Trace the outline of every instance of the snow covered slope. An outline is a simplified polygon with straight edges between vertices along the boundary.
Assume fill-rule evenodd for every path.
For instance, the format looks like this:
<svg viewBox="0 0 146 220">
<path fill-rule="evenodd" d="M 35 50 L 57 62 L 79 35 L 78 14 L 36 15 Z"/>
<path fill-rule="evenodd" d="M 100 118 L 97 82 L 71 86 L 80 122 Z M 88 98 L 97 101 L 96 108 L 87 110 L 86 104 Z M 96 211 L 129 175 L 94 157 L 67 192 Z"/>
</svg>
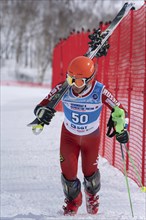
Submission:
<svg viewBox="0 0 146 220">
<path fill-rule="evenodd" d="M 99 165 L 102 178 L 102 187 L 100 191 L 100 209 L 98 215 L 94 216 L 88 215 L 85 208 L 85 198 L 82 206 L 79 210 L 78 214 L 74 217 L 66 217 L 62 215 L 62 208 L 64 197 L 60 180 L 59 153 L 59 145 L 61 125 L 63 120 L 63 113 L 56 113 L 56 117 L 54 118 L 49 126 L 45 126 L 44 130 L 40 135 L 36 136 L 32 133 L 31 128 L 25 126 L 34 119 L 33 110 L 36 104 L 48 93 L 48 89 L 20 87 L 12 87 L 2 86 L 1 89 L 1 158 L 1 219 L 10 220 L 28 220 L 73 219 L 77 220 L 84 219 L 93 220 L 91 219 L 102 220 L 131 220 L 129 219 L 141 220 L 145 220 L 145 207 L 146 203 L 145 198 L 145 194 L 141 192 L 138 187 L 133 181 L 129 180 L 130 184 L 134 213 L 135 217 L 132 219 L 124 175 L 116 169 L 109 165 L 105 159 L 100 158 Z M 83 183 L 83 176 L 79 166 L 79 171 L 78 176 Z"/>
</svg>

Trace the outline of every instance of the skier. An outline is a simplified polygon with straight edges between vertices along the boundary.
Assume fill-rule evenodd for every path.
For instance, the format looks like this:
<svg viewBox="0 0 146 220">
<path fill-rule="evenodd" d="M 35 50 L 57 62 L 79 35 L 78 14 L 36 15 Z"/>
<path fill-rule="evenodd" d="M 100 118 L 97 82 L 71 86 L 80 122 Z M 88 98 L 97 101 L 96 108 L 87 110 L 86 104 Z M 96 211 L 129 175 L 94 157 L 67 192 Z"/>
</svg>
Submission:
<svg viewBox="0 0 146 220">
<path fill-rule="evenodd" d="M 99 192 L 101 184 L 100 181 L 100 172 L 98 166 L 98 162 L 100 139 L 99 121 L 103 103 L 111 110 L 116 106 L 124 110 L 127 116 L 127 113 L 120 103 L 102 83 L 98 82 L 95 78 L 96 69 L 93 60 L 92 60 L 85 56 L 79 56 L 72 60 L 68 66 L 66 79 L 70 87 L 66 94 L 62 97 L 63 109 L 65 118 L 62 127 L 60 143 L 60 162 L 62 174 L 61 175 L 61 180 L 65 197 L 66 206 L 63 206 L 64 211 L 64 215 L 75 215 L 82 203 L 82 198 L 81 183 L 77 176 L 79 154 L 81 154 L 82 165 L 82 170 L 84 177 L 84 189 L 86 201 L 86 206 L 88 214 L 97 214 L 99 207 Z M 41 122 L 42 122 L 48 126 L 56 111 L 53 109 L 46 107 L 51 98 L 59 89 L 62 84 L 60 82 L 48 95 L 48 96 L 37 105 L 34 111 L 37 118 Z M 127 143 L 129 138 L 127 127 L 128 122 L 126 116 L 125 121 L 125 126 L 121 134 L 116 133 L 116 138 L 119 143 Z M 100 56 L 104 55 L 105 50 L 101 52 Z"/>
</svg>

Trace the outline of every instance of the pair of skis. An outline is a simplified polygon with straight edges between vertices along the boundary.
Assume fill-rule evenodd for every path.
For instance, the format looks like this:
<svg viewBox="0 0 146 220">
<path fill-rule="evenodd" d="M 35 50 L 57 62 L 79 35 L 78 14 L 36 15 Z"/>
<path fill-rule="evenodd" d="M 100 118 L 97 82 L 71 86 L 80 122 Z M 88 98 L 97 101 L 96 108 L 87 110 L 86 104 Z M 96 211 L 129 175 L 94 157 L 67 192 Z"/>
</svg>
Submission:
<svg viewBox="0 0 146 220">
<path fill-rule="evenodd" d="M 89 47 L 88 52 L 87 50 L 86 56 L 92 59 L 96 56 L 97 53 L 105 43 L 108 39 L 119 24 L 123 19 L 129 12 L 132 9 L 134 9 L 134 4 L 132 3 L 125 3 L 122 8 L 111 23 L 108 27 L 101 35 L 103 35 L 104 36 L 100 44 L 93 50 L 92 47 Z M 67 82 L 66 80 L 62 85 L 59 91 L 55 93 L 51 100 L 49 102 L 47 106 L 45 107 L 54 108 L 55 108 L 63 96 L 68 90 L 70 87 Z M 38 118 L 36 118 L 36 119 L 27 125 L 30 127 L 32 127 L 32 130 L 35 135 L 40 134 L 44 127 L 44 123 L 40 122 Z M 96 39 L 96 36 L 95 37 Z"/>
</svg>

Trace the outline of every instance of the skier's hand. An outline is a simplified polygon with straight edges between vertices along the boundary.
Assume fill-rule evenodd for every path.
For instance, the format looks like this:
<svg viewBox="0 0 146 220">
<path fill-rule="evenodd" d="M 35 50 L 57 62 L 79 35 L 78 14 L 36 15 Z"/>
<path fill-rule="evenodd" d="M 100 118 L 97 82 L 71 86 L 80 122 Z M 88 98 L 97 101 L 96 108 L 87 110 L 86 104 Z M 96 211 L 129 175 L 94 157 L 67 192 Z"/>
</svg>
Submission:
<svg viewBox="0 0 146 220">
<path fill-rule="evenodd" d="M 88 43 L 92 49 L 92 51 L 98 47 L 99 44 L 100 46 L 102 39 L 107 35 L 105 34 L 101 34 L 101 32 L 100 27 L 97 31 L 96 29 L 93 34 L 89 35 L 89 39 L 92 40 Z M 98 52 L 97 51 L 96 57 L 106 56 L 107 53 L 110 46 L 108 43 L 108 42 L 107 40 Z"/>
<path fill-rule="evenodd" d="M 129 140 L 129 134 L 127 130 L 125 129 L 121 132 L 123 133 L 118 134 L 120 133 L 116 133 L 116 139 L 119 143 L 123 143 L 124 144 L 128 142 Z"/>
<path fill-rule="evenodd" d="M 34 109 L 35 114 L 39 121 L 45 123 L 43 124 L 49 125 L 51 121 L 51 120 L 54 116 L 56 111 L 54 109 L 42 106 L 37 106 L 35 110 Z"/>
</svg>

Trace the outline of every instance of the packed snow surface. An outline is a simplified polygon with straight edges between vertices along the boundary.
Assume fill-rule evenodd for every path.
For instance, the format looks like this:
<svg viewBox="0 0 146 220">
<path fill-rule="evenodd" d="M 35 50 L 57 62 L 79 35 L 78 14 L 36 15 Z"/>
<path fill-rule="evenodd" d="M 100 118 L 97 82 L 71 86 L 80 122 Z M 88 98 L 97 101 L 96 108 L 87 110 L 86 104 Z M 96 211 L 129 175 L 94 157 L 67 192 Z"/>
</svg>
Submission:
<svg viewBox="0 0 146 220">
<path fill-rule="evenodd" d="M 76 216 L 74 217 L 63 216 L 62 206 L 64 203 L 64 195 L 62 189 L 60 178 L 59 153 L 59 148 L 61 125 L 63 121 L 63 113 L 57 112 L 50 125 L 45 127 L 43 131 L 40 135 L 34 135 L 29 127 L 25 126 L 30 122 L 35 119 L 33 112 L 35 105 L 44 98 L 49 91 L 49 89 L 22 87 L 2 86 L 1 89 L 1 219 L 10 220 L 27 220 L 72 219 L 76 220 L 85 219 L 90 220 L 94 219 L 99 220 L 142 220 L 146 219 L 145 214 L 145 207 L 146 203 L 145 196 L 146 194 L 142 193 L 136 183 L 129 179 L 134 215 L 132 219 L 124 175 L 120 171 L 109 165 L 108 161 L 103 158 L 99 157 L 99 166 L 101 173 L 101 178 L 102 186 L 99 194 L 100 196 L 100 204 L 99 213 L 94 216 L 87 214 L 85 204 L 85 197 L 83 197 L 83 203 Z M 80 166 L 81 161 L 79 159 L 79 167 L 78 176 L 83 183 L 83 177 Z"/>
</svg>

